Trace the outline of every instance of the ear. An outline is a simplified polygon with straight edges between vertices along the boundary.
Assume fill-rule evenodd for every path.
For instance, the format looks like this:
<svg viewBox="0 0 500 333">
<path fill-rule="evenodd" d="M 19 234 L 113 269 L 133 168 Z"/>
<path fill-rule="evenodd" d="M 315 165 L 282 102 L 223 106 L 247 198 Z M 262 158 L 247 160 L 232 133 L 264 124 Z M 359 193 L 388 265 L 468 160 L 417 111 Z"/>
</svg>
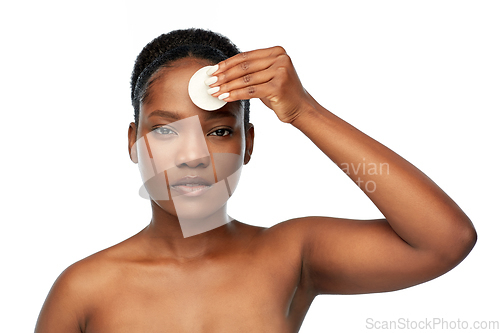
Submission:
<svg viewBox="0 0 500 333">
<path fill-rule="evenodd" d="M 129 124 L 128 135 L 128 149 L 130 158 L 134 163 L 138 163 L 136 142 L 137 134 L 137 127 L 134 121 Z"/>
<path fill-rule="evenodd" d="M 253 151 L 254 137 L 254 128 L 253 124 L 249 123 L 248 127 L 246 130 L 245 139 L 246 143 L 244 155 L 244 165 L 245 165 L 250 161 L 251 155 Z"/>
</svg>

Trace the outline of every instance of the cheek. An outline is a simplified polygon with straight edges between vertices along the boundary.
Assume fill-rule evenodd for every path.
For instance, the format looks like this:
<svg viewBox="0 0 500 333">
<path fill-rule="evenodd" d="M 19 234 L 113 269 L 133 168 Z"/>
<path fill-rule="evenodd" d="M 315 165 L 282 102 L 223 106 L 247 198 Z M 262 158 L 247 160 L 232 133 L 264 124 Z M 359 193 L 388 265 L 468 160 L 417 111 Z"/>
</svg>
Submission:
<svg viewBox="0 0 500 333">
<path fill-rule="evenodd" d="M 224 141 L 224 139 L 207 139 L 207 145 L 211 156 L 215 171 L 218 180 L 226 179 L 237 172 L 243 164 L 244 159 L 245 139 L 237 131 L 230 140 Z"/>
<path fill-rule="evenodd" d="M 238 171 L 243 164 L 243 155 L 231 153 L 213 153 L 211 154 L 213 161 L 214 165 L 216 174 L 218 180 L 226 179 Z"/>
<path fill-rule="evenodd" d="M 239 180 L 243 163 L 243 154 L 223 153 L 213 153 L 212 156 L 215 169 L 216 176 L 218 181 L 226 181 L 229 188 L 228 187 L 230 197 L 235 189 Z"/>
<path fill-rule="evenodd" d="M 165 172 L 156 172 L 155 161 L 151 157 L 146 138 L 142 137 L 136 141 L 136 145 L 138 161 L 138 165 L 143 185 L 149 196 L 155 200 L 169 200 L 170 198 L 168 191 L 167 181 Z M 147 198 L 147 194 L 141 189 L 140 193 L 142 197 Z"/>
<path fill-rule="evenodd" d="M 244 160 L 245 141 L 243 136 L 239 135 L 235 135 L 224 151 L 219 151 L 211 152 L 212 159 L 216 175 L 218 181 L 224 180 L 227 184 L 230 197 L 235 189 L 239 180 Z"/>
</svg>

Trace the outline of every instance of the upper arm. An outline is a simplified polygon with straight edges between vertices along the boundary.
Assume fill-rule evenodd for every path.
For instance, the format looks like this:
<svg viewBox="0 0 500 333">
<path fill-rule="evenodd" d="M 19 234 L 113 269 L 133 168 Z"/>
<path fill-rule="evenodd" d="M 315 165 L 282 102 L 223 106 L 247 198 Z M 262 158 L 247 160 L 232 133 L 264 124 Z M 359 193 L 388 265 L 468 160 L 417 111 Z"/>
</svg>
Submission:
<svg viewBox="0 0 500 333">
<path fill-rule="evenodd" d="M 84 296 L 82 276 L 78 263 L 76 263 L 64 270 L 56 280 L 53 285 L 43 305 L 38 318 L 35 329 L 35 333 L 79 333 L 83 332 L 84 322 L 84 307 L 85 301 Z"/>
<path fill-rule="evenodd" d="M 454 267 L 462 259 L 456 258 L 447 258 L 432 252 L 414 248 L 400 238 L 385 219 L 373 220 L 357 220 L 339 219 L 324 217 L 310 217 L 300 219 L 298 231 L 302 236 L 304 277 L 316 294 L 353 294 L 391 291 L 408 287 L 430 280 L 444 273 Z"/>
</svg>

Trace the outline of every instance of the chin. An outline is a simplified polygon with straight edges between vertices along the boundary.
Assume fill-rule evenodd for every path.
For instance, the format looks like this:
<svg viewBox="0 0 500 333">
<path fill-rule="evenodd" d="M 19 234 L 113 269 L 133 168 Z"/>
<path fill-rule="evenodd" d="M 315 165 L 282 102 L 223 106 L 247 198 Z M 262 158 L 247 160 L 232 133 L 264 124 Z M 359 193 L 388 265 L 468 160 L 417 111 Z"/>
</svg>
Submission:
<svg viewBox="0 0 500 333">
<path fill-rule="evenodd" d="M 227 202 L 229 199 L 229 195 L 225 181 L 224 180 L 211 185 L 209 188 L 193 195 L 179 195 L 172 191 L 172 201 L 181 224 L 183 219 L 187 219 L 192 220 L 192 219 L 201 220 L 207 218 L 213 218 L 214 214 L 218 213 L 224 215 Z"/>
</svg>

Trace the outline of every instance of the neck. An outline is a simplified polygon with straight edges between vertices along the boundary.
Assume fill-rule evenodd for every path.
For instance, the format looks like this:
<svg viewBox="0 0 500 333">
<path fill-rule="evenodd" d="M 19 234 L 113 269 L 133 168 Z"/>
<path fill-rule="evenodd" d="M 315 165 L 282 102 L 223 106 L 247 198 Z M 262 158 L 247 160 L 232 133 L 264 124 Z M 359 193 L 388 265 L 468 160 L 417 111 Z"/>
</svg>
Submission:
<svg viewBox="0 0 500 333">
<path fill-rule="evenodd" d="M 201 218 L 173 215 L 163 209 L 155 202 L 151 200 L 152 208 L 152 219 L 149 225 L 141 232 L 145 236 L 148 247 L 152 251 L 151 255 L 155 257 L 165 257 L 181 259 L 190 259 L 205 256 L 215 251 L 220 245 L 225 243 L 235 230 L 235 221 L 227 215 L 226 208 L 226 204 L 212 214 Z"/>
</svg>

